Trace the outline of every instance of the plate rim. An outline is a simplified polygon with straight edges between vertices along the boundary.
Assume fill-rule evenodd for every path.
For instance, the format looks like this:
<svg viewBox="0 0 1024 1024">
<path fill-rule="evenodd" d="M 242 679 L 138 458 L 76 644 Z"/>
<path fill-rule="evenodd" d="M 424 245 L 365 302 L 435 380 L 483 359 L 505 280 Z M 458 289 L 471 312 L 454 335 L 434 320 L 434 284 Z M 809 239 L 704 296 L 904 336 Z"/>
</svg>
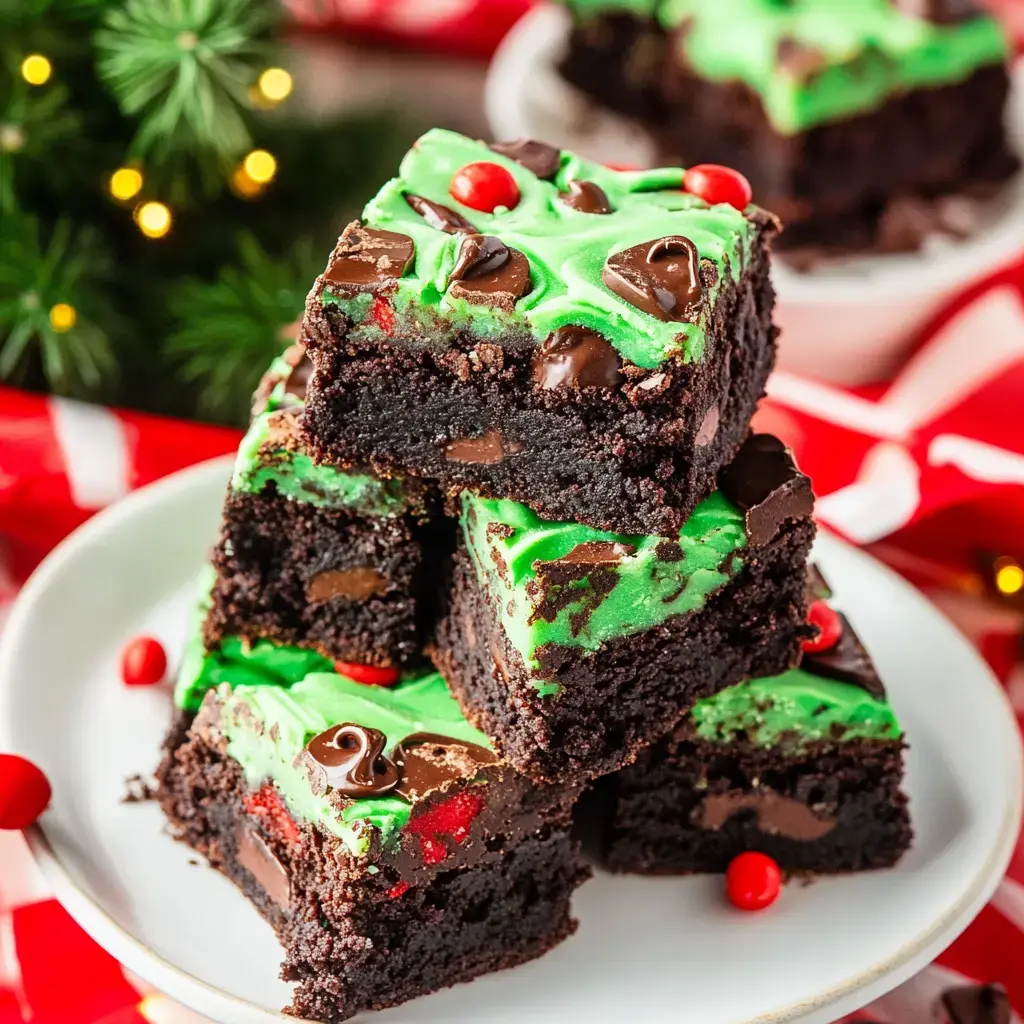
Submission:
<svg viewBox="0 0 1024 1024">
<path fill-rule="evenodd" d="M 990 698 L 1005 706 L 1001 719 L 1009 735 L 1015 736 L 1015 768 L 1000 821 L 998 838 L 956 903 L 893 954 L 813 997 L 757 1016 L 743 1024 L 784 1024 L 827 1009 L 837 1015 L 855 1010 L 909 978 L 955 940 L 981 910 L 1001 882 L 1014 851 L 1024 815 L 1024 745 L 1008 695 L 978 653 L 944 613 L 895 572 L 864 551 L 822 529 L 820 543 L 842 549 L 856 559 L 870 563 L 911 601 L 922 602 L 950 627 L 950 642 L 966 647 L 986 680 Z M 122 927 L 65 867 L 46 834 L 44 822 L 25 830 L 26 842 L 54 895 L 79 925 L 124 967 L 191 1009 L 225 1023 L 293 1020 L 217 988 L 173 963 Z M 10 715 L 1 713 L 11 702 L 15 642 L 11 639 L 24 629 L 40 596 L 61 573 L 64 563 L 127 517 L 143 514 L 148 506 L 168 499 L 176 493 L 203 487 L 207 477 L 226 482 L 233 456 L 227 455 L 201 462 L 143 487 L 101 511 L 59 543 L 44 559 L 19 593 L 0 640 L 0 749 L 16 749 Z"/>
</svg>

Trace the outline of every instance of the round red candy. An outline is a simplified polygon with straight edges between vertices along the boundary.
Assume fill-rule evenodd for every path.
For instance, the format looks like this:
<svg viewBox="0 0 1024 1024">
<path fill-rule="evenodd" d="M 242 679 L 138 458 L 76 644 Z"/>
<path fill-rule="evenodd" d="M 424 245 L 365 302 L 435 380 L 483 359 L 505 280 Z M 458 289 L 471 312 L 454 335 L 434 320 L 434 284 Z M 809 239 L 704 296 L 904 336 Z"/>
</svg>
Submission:
<svg viewBox="0 0 1024 1024">
<path fill-rule="evenodd" d="M 393 668 L 384 668 L 358 663 L 352 663 L 338 660 L 334 662 L 335 671 L 357 682 L 368 685 L 389 686 L 398 682 L 400 675 L 398 670 Z"/>
<path fill-rule="evenodd" d="M 808 613 L 808 623 L 817 628 L 818 634 L 815 638 L 802 640 L 802 646 L 803 650 L 810 653 L 819 653 L 830 649 L 838 643 L 843 631 L 843 626 L 839 615 L 826 601 L 818 599 L 811 603 Z"/>
<path fill-rule="evenodd" d="M 489 162 L 476 162 L 464 166 L 454 174 L 450 188 L 450 195 L 464 205 L 481 212 L 492 213 L 497 207 L 513 208 L 518 204 L 520 197 L 519 188 L 513 175 L 501 165 Z"/>
<path fill-rule="evenodd" d="M 728 204 L 742 211 L 751 202 L 752 190 L 748 180 L 737 171 L 731 168 L 714 164 L 700 164 L 686 170 L 683 185 L 684 190 L 701 198 L 710 205 Z"/>
<path fill-rule="evenodd" d="M 44 773 L 30 761 L 12 754 L 0 754 L 0 830 L 22 830 L 33 824 L 46 809 L 51 799 L 51 787 Z"/>
<path fill-rule="evenodd" d="M 731 861 L 726 871 L 726 889 L 729 900 L 737 907 L 744 910 L 760 910 L 770 905 L 778 898 L 781 887 L 781 872 L 777 863 L 770 857 L 761 853 L 749 851 L 741 854 Z"/>
<path fill-rule="evenodd" d="M 155 685 L 165 678 L 167 670 L 167 657 L 163 647 L 155 638 L 147 636 L 138 636 L 129 641 L 122 651 L 121 660 L 121 673 L 123 682 L 130 686 L 138 686 Z"/>
</svg>

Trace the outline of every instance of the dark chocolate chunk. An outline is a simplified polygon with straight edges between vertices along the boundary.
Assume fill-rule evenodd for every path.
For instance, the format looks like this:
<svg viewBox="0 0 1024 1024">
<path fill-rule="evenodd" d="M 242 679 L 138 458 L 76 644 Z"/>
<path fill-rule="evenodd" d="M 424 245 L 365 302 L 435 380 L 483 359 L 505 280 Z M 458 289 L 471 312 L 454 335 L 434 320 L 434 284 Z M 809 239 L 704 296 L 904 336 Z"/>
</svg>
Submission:
<svg viewBox="0 0 1024 1024">
<path fill-rule="evenodd" d="M 288 872 L 267 843 L 255 828 L 244 822 L 239 822 L 235 829 L 236 851 L 236 858 L 239 864 L 249 872 L 266 893 L 268 897 L 284 911 L 288 911 L 290 904 L 290 878 Z"/>
<path fill-rule="evenodd" d="M 489 146 L 492 150 L 513 160 L 543 180 L 550 180 L 557 172 L 560 165 L 560 150 L 545 143 L 527 139 L 522 139 L 512 142 L 496 143 Z"/>
<path fill-rule="evenodd" d="M 720 419 L 719 408 L 717 404 L 709 408 L 702 419 L 697 431 L 694 443 L 696 447 L 704 447 L 712 441 L 717 433 Z"/>
<path fill-rule="evenodd" d="M 401 233 L 364 227 L 357 223 L 347 227 L 324 276 L 325 282 L 353 292 L 376 291 L 397 281 L 411 266 L 415 252 L 413 239 Z"/>
<path fill-rule="evenodd" d="M 868 653 L 846 617 L 839 613 L 843 628 L 839 641 L 832 648 L 819 652 L 804 652 L 800 667 L 809 673 L 851 684 L 859 687 L 878 700 L 886 700 L 886 691 Z"/>
<path fill-rule="evenodd" d="M 557 561 L 562 563 L 589 564 L 599 565 L 606 564 L 616 564 L 626 557 L 634 553 L 635 549 L 633 545 L 607 541 L 592 541 L 577 544 L 572 550 Z"/>
<path fill-rule="evenodd" d="M 813 509 L 813 496 L 809 479 L 800 472 L 789 449 L 775 436 L 768 434 L 755 434 L 748 437 L 731 463 L 719 473 L 719 485 L 724 495 L 746 513 L 746 528 L 750 545 L 760 546 L 770 542 L 786 519 L 807 517 Z"/>
<path fill-rule="evenodd" d="M 451 274 L 449 293 L 473 303 L 497 306 L 511 310 L 515 301 L 529 292 L 531 287 L 529 261 L 520 251 L 506 246 L 496 237 L 477 234 L 465 235 L 456 264 Z"/>
<path fill-rule="evenodd" d="M 894 5 L 905 14 L 941 25 L 954 25 L 980 16 L 985 12 L 976 0 L 894 0 Z"/>
<path fill-rule="evenodd" d="M 329 788 L 345 796 L 356 798 L 382 795 L 394 789 L 399 781 L 399 771 L 393 760 L 382 755 L 387 739 L 380 731 L 351 723 L 343 723 L 329 728 L 311 739 L 306 748 L 306 762 L 314 792 L 321 796 Z"/>
<path fill-rule="evenodd" d="M 951 988 L 942 993 L 939 1000 L 940 1006 L 946 1016 L 940 1019 L 940 1024 L 1004 1024 L 1010 1024 L 1012 1015 L 1010 1003 L 1005 989 L 999 985 L 968 985 Z"/>
<path fill-rule="evenodd" d="M 478 229 L 463 216 L 455 210 L 416 194 L 408 193 L 403 195 L 409 206 L 425 220 L 432 228 L 451 234 L 464 233 L 475 233 Z"/>
<path fill-rule="evenodd" d="M 307 599 L 311 602 L 319 602 L 341 597 L 360 601 L 364 601 L 373 596 L 382 596 L 388 592 L 388 579 L 379 571 L 371 567 L 358 567 L 345 570 L 327 570 L 319 573 L 309 580 L 306 587 Z"/>
<path fill-rule="evenodd" d="M 509 441 L 496 429 L 491 429 L 478 438 L 461 438 L 448 443 L 445 448 L 445 454 L 447 461 L 475 464 L 495 464 L 507 456 L 522 451 L 522 445 L 516 442 Z"/>
<path fill-rule="evenodd" d="M 788 37 L 779 40 L 776 52 L 776 58 L 780 69 L 790 78 L 802 83 L 806 82 L 823 72 L 828 66 L 828 60 L 824 52 L 818 47 L 810 46 Z"/>
<path fill-rule="evenodd" d="M 606 193 L 595 183 L 584 180 L 572 179 L 567 184 L 568 192 L 559 192 L 559 199 L 567 206 L 579 212 L 590 214 L 608 214 L 613 212 Z"/>
<path fill-rule="evenodd" d="M 480 768 L 497 762 L 499 758 L 495 753 L 480 745 L 435 733 L 416 733 L 402 740 L 393 754 L 402 778 L 393 793 L 414 802 L 445 786 L 448 782 L 475 777 Z"/>
<path fill-rule="evenodd" d="M 613 389 L 622 383 L 618 353 L 602 335 L 584 327 L 569 325 L 557 329 L 545 339 L 533 359 L 533 379 L 541 389 L 553 389 L 563 385 L 576 388 L 597 387 Z"/>
<path fill-rule="evenodd" d="M 679 321 L 689 319 L 702 299 L 702 288 L 699 272 L 699 254 L 693 242 L 684 236 L 674 235 L 643 243 L 609 255 L 602 272 L 602 280 L 610 290 L 642 311 L 665 321 Z"/>
<path fill-rule="evenodd" d="M 834 817 L 819 818 L 808 805 L 794 798 L 769 790 L 746 792 L 739 790 L 730 790 L 720 793 L 709 793 L 694 811 L 700 828 L 715 830 L 722 828 L 735 814 L 745 811 L 756 812 L 758 828 L 764 833 L 804 841 L 818 840 L 833 830 L 837 822 Z"/>
</svg>

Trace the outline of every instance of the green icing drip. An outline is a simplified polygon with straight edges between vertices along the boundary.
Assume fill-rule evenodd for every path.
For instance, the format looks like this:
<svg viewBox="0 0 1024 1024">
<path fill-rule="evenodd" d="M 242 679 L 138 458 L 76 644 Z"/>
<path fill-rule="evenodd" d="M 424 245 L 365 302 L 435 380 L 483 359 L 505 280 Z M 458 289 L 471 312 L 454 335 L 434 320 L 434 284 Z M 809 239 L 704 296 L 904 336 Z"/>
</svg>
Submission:
<svg viewBox="0 0 1024 1024">
<path fill-rule="evenodd" d="M 222 702 L 219 727 L 227 740 L 229 754 L 242 766 L 248 784 L 255 789 L 270 778 L 295 816 L 318 824 L 340 838 L 354 855 L 366 855 L 370 839 L 368 825 L 379 829 L 386 843 L 409 821 L 410 805 L 404 800 L 388 796 L 350 801 L 339 815 L 326 796 L 315 797 L 299 757 L 310 738 L 335 724 L 350 722 L 381 731 L 387 737 L 386 754 L 390 754 L 401 740 L 416 732 L 433 732 L 493 749 L 487 737 L 466 722 L 440 675 L 435 673 L 390 688 L 360 684 L 334 672 L 313 672 L 289 687 L 266 685 L 238 685 Z"/>
<path fill-rule="evenodd" d="M 546 522 L 524 505 L 508 500 L 486 499 L 464 492 L 462 524 L 471 558 L 480 580 L 499 605 L 502 625 L 509 639 L 531 669 L 539 669 L 537 650 L 548 642 L 596 652 L 606 640 L 651 629 L 672 616 L 702 608 L 707 596 L 725 584 L 742 563 L 738 553 L 746 544 L 743 514 L 718 491 L 700 503 L 681 529 L 678 538 L 683 557 L 675 561 L 659 556 L 657 549 L 666 539 L 655 536 L 628 536 L 597 530 L 580 524 Z M 534 616 L 542 596 L 537 585 L 538 566 L 569 554 L 576 545 L 595 541 L 616 542 L 636 549 L 611 567 L 618 577 L 613 587 L 582 623 L 574 620 L 594 594 L 589 577 L 570 585 L 580 594 L 558 611 L 551 622 Z M 557 693 L 558 684 L 535 680 L 541 696 Z"/>
<path fill-rule="evenodd" d="M 477 334 L 497 340 L 505 333 L 530 331 L 540 340 L 559 327 L 574 323 L 600 332 L 628 361 L 652 369 L 674 354 L 687 361 L 700 359 L 704 345 L 704 325 L 722 281 L 739 273 L 749 254 L 750 224 L 744 214 L 725 204 L 712 207 L 681 189 L 682 169 L 617 172 L 565 152 L 554 182 L 545 181 L 483 144 L 452 132 L 435 128 L 422 136 L 402 161 L 399 177 L 387 183 L 363 211 L 367 225 L 412 236 L 416 249 L 413 270 L 399 281 L 394 301 L 399 315 L 428 323 L 437 311 L 455 327 L 470 323 Z M 606 256 L 642 242 L 680 233 L 693 241 L 702 257 L 715 263 L 720 279 L 704 302 L 698 323 L 661 322 L 613 294 L 600 280 Z M 403 193 L 416 193 L 460 212 L 483 233 L 497 236 L 529 257 L 533 290 L 516 302 L 514 315 L 447 296 L 446 288 L 462 239 L 435 229 L 409 207 Z M 522 197 L 514 209 L 487 214 L 463 206 L 448 195 L 452 176 L 463 165 L 479 161 L 499 163 L 515 177 Z M 556 197 L 572 179 L 590 180 L 605 190 L 614 212 L 605 216 L 573 211 Z M 366 295 L 347 298 L 324 290 L 323 302 L 340 306 L 359 324 L 369 315 Z"/>
<path fill-rule="evenodd" d="M 754 745 L 765 747 L 780 745 L 794 749 L 819 740 L 845 741 L 857 739 L 895 740 L 902 736 L 902 730 L 890 705 L 873 697 L 860 687 L 823 678 L 798 669 L 793 669 L 778 676 L 748 681 L 726 689 L 711 697 L 699 700 L 690 713 L 697 733 L 707 741 L 729 743 L 742 731 Z"/>
<path fill-rule="evenodd" d="M 941 25 L 898 11 L 891 0 L 789 0 L 665 0 L 658 19 L 668 30 L 688 22 L 681 39 L 687 63 L 702 77 L 715 81 L 741 80 L 758 94 L 775 129 L 787 135 L 874 109 L 896 92 L 960 81 L 982 66 L 1005 61 L 1010 50 L 1004 31 L 994 18 L 982 16 L 955 25 Z M 802 82 L 787 72 L 777 59 L 778 44 L 786 38 L 822 53 L 826 69 Z M 572 5 L 590 10 L 602 5 L 578 0 Z"/>
</svg>

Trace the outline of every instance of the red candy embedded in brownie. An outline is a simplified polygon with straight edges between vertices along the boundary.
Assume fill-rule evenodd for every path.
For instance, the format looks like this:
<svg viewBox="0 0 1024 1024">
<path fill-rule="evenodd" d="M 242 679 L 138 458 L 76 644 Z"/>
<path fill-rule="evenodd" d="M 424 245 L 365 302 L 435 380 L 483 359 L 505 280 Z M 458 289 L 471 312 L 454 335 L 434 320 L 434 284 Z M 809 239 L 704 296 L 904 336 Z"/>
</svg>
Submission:
<svg viewBox="0 0 1024 1024">
<path fill-rule="evenodd" d="M 684 191 L 695 195 L 712 205 L 726 203 L 739 210 L 744 210 L 751 201 L 753 191 L 748 181 L 740 172 L 728 167 L 712 164 L 700 164 L 686 170 L 683 185 Z"/>
<path fill-rule="evenodd" d="M 349 678 L 356 682 L 368 685 L 389 686 L 393 685 L 399 681 L 400 675 L 399 670 L 392 668 L 384 668 L 357 663 L 346 662 L 338 660 L 333 663 L 336 672 Z"/>
<path fill-rule="evenodd" d="M 410 882 L 400 881 L 390 888 L 386 894 L 389 899 L 396 899 L 401 897 L 407 891 L 411 888 Z"/>
<path fill-rule="evenodd" d="M 481 212 L 492 213 L 499 207 L 513 208 L 519 203 L 520 193 L 514 176 L 501 165 L 489 162 L 475 162 L 464 166 L 456 172 L 452 179 L 450 193 L 453 198 L 464 205 Z"/>
<path fill-rule="evenodd" d="M 772 904 L 778 898 L 781 887 L 781 872 L 777 863 L 765 854 L 749 851 L 736 856 L 729 864 L 726 874 L 726 889 L 729 900 L 737 907 L 744 910 L 761 910 Z"/>
<path fill-rule="evenodd" d="M 163 647 L 155 638 L 147 636 L 138 636 L 129 641 L 122 650 L 120 667 L 123 682 L 130 686 L 155 685 L 164 679 L 167 669 L 167 657 Z"/>
<path fill-rule="evenodd" d="M 395 311 L 390 301 L 382 296 L 375 296 L 372 302 L 368 320 L 370 324 L 378 328 L 387 335 L 393 334 L 395 325 Z"/>
<path fill-rule="evenodd" d="M 811 639 L 806 639 L 801 642 L 803 650 L 810 653 L 819 653 L 833 648 L 840 640 L 843 630 L 843 625 L 840 616 L 826 601 L 820 599 L 812 602 L 808 611 L 808 623 L 818 629 L 818 635 Z"/>
<path fill-rule="evenodd" d="M 439 804 L 410 822 L 406 830 L 419 837 L 424 862 L 431 865 L 441 863 L 449 855 L 447 845 L 438 836 L 451 836 L 460 845 L 468 836 L 471 823 L 484 807 L 482 797 L 470 792 L 462 792 Z"/>
<path fill-rule="evenodd" d="M 243 805 L 247 814 L 257 818 L 268 832 L 289 844 L 297 844 L 300 837 L 299 830 L 278 793 L 271 784 L 265 784 L 257 790 L 243 795 Z"/>
</svg>

